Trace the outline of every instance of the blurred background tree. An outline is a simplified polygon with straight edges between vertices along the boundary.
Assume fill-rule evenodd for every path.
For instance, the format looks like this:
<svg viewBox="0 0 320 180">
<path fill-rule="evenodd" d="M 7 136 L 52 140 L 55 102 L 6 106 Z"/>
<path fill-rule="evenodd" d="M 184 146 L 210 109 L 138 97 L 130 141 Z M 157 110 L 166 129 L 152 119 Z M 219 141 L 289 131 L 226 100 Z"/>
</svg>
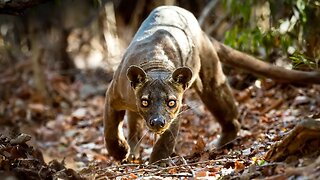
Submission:
<svg viewBox="0 0 320 180">
<path fill-rule="evenodd" d="M 312 1 L 306 0 L 278 0 L 280 1 L 264 0 L 260 1 L 254 0 L 241 1 L 233 0 L 224 0 L 220 1 L 216 1 L 215 6 L 211 8 L 211 12 L 208 16 L 207 20 L 203 25 L 203 29 L 209 34 L 230 46 L 275 64 L 283 67 L 304 70 L 319 70 L 320 50 L 320 25 L 314 22 L 320 22 L 320 1 L 316 0 Z M 247 86 L 246 84 L 256 80 L 253 76 L 245 73 L 241 73 L 236 76 L 232 76 L 230 80 L 232 85 L 237 88 L 241 89 Z M 227 69 L 227 72 L 232 74 L 232 70 Z"/>
<path fill-rule="evenodd" d="M 319 66 L 320 52 L 320 0 L 281 0 L 277 1 L 267 0 L 200 0 L 196 1 L 182 0 L 139 0 L 135 1 L 127 0 L 80 0 L 76 1 L 70 0 L 32 0 L 26 1 L 13 0 L 9 1 L 0 1 L 0 56 L 0 62 L 1 76 L 8 76 L 11 72 L 12 76 L 23 80 L 23 76 L 18 76 L 20 70 L 30 62 L 32 67 L 29 72 L 35 76 L 29 83 L 40 93 L 42 98 L 52 103 L 50 92 L 47 82 L 52 76 L 52 72 L 69 77 L 71 82 L 77 79 L 84 70 L 91 72 L 95 69 L 104 70 L 99 73 L 106 81 L 110 81 L 112 73 L 121 59 L 121 55 L 141 23 L 154 8 L 161 5 L 175 5 L 191 10 L 200 21 L 201 25 L 206 32 L 217 39 L 237 49 L 249 53 L 278 65 L 307 70 L 317 70 Z M 11 92 L 11 88 L 2 88 L 0 93 L 2 97 Z M 0 83 L 5 84 L 13 79 L 3 79 Z M 21 2 L 27 2 L 27 6 L 23 7 Z M 17 90 L 21 84 L 16 83 Z M 240 81 L 246 81 L 245 77 Z"/>
<path fill-rule="evenodd" d="M 232 24 L 226 29 L 226 33 L 224 39 L 225 43 L 243 51 L 260 56 L 270 61 L 274 61 L 278 59 L 289 57 L 292 61 L 290 62 L 295 68 L 306 69 L 319 69 L 320 49 L 320 27 L 318 23 L 320 19 L 320 1 L 297 0 L 263 1 L 258 1 L 252 0 L 246 1 L 224 0 L 223 5 L 225 12 L 229 13 L 229 17 L 228 24 Z"/>
</svg>

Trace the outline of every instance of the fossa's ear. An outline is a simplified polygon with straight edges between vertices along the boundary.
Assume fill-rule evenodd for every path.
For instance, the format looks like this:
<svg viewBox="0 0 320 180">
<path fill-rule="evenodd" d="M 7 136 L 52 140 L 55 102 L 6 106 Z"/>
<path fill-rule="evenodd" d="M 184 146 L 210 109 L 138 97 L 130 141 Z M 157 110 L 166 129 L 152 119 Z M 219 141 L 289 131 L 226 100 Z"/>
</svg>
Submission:
<svg viewBox="0 0 320 180">
<path fill-rule="evenodd" d="M 134 89 L 140 84 L 146 81 L 146 79 L 147 75 L 143 69 L 137 66 L 133 65 L 132 65 L 128 68 L 127 73 L 127 77 L 131 83 L 132 88 L 134 88 Z"/>
<path fill-rule="evenodd" d="M 182 85 L 183 89 L 186 89 L 189 85 L 189 81 L 190 81 L 192 77 L 192 73 L 193 74 L 191 69 L 187 67 L 179 67 L 181 68 L 177 68 L 172 74 L 172 79 L 174 82 Z"/>
</svg>

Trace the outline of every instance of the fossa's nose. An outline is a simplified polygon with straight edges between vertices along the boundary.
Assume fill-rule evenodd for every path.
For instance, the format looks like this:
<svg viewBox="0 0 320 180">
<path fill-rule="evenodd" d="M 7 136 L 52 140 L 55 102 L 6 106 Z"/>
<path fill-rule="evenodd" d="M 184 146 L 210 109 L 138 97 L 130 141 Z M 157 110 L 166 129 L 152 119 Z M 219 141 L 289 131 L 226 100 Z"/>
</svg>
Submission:
<svg viewBox="0 0 320 180">
<path fill-rule="evenodd" d="M 165 119 L 161 117 L 156 117 L 158 118 L 152 118 L 149 122 L 151 127 L 154 128 L 163 128 L 165 125 Z"/>
</svg>

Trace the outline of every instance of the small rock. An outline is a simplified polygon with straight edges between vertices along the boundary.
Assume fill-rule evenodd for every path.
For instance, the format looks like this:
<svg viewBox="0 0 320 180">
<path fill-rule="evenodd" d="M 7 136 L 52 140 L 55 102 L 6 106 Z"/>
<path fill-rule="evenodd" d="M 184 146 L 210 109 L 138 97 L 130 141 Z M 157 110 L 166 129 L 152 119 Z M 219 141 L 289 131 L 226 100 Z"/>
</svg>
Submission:
<svg viewBox="0 0 320 180">
<path fill-rule="evenodd" d="M 72 111 L 72 115 L 71 113 L 72 117 L 77 118 L 75 119 L 80 119 L 84 118 L 87 112 L 87 109 L 85 108 L 79 108 L 73 112 Z"/>
<path fill-rule="evenodd" d="M 306 96 L 298 96 L 294 99 L 293 104 L 294 105 L 298 105 L 305 104 L 310 102 L 310 98 Z"/>
<path fill-rule="evenodd" d="M 27 134 L 23 134 L 23 133 L 21 134 L 17 137 L 15 139 L 11 139 L 10 142 L 11 145 L 21 144 L 26 142 L 30 140 L 31 140 L 31 136 Z"/>
</svg>

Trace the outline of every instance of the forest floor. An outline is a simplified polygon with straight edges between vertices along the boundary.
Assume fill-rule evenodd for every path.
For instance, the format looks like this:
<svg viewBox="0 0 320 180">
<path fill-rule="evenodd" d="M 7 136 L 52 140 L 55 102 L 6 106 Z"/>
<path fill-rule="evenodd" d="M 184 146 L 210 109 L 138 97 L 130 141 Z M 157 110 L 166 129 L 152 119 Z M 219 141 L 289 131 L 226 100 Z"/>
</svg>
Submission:
<svg viewBox="0 0 320 180">
<path fill-rule="evenodd" d="M 307 119 L 320 119 L 320 85 L 312 85 L 296 86 L 288 84 L 280 84 L 270 80 L 258 80 L 250 86 L 240 91 L 234 90 L 234 94 L 239 104 L 240 116 L 242 127 L 237 139 L 222 149 L 208 149 L 219 134 L 220 128 L 192 89 L 187 92 L 184 101 L 186 107 L 181 115 L 181 128 L 176 147 L 177 155 L 168 159 L 169 166 L 160 166 L 153 164 L 148 164 L 148 158 L 151 152 L 154 141 L 154 136 L 146 131 L 141 146 L 142 159 L 128 164 L 120 164 L 107 155 L 103 139 L 103 126 L 102 119 L 104 104 L 104 93 L 108 85 L 103 74 L 94 72 L 89 73 L 77 74 L 72 82 L 68 76 L 62 76 L 50 70 L 46 70 L 46 84 L 49 94 L 47 98 L 40 97 L 34 87 L 30 65 L 22 64 L 1 71 L 0 86 L 4 87 L 0 91 L 1 98 L 0 107 L 0 179 L 15 177 L 19 179 L 42 179 L 46 178 L 75 179 L 115 179 L 248 179 L 257 178 L 280 179 L 315 179 L 320 177 L 320 149 L 319 132 L 313 130 L 318 128 L 307 129 L 304 137 L 298 133 L 291 135 L 290 143 L 274 146 L 283 141 L 297 125 Z M 126 124 L 123 129 L 126 135 Z M 295 136 L 301 139 L 296 141 Z"/>
</svg>

